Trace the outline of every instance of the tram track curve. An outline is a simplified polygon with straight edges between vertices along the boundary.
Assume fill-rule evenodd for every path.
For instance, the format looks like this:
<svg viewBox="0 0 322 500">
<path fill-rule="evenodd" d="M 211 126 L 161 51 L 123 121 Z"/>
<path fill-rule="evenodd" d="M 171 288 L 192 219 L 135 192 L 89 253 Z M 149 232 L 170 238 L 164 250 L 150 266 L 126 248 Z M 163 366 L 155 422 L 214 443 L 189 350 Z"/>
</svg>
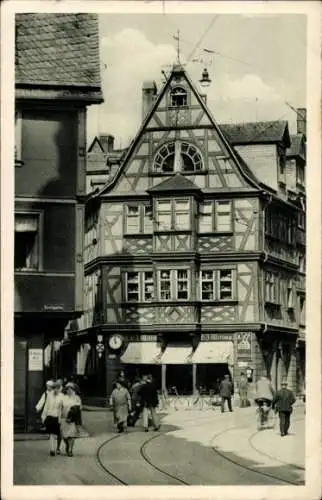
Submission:
<svg viewBox="0 0 322 500">
<path fill-rule="evenodd" d="M 160 467 L 152 462 L 148 456 L 145 449 L 148 444 L 152 441 L 164 435 L 170 431 L 166 431 L 152 436 L 144 441 L 141 445 L 139 449 L 139 453 L 145 462 L 155 470 L 160 473 L 176 481 L 182 485 L 190 485 L 188 483 L 165 470 Z M 109 438 L 102 443 L 101 443 L 96 452 L 96 459 L 99 465 L 104 471 L 106 473 L 121 484 L 124 485 L 129 485 L 129 483 L 125 482 L 121 477 L 113 472 L 110 468 L 105 465 L 101 459 L 100 455 L 103 448 L 111 442 L 121 438 L 122 435 L 118 434 Z"/>
<path fill-rule="evenodd" d="M 262 477 L 266 477 L 285 484 L 296 486 L 300 486 L 303 482 L 299 481 L 293 481 L 277 475 L 255 469 L 229 457 L 223 452 L 218 450 L 215 446 L 211 446 L 212 451 L 223 460 L 230 463 L 239 468 Z M 145 463 L 146 463 L 156 471 L 176 481 L 181 485 L 189 486 L 191 484 L 165 470 L 151 460 L 146 449 L 149 443 L 167 435 L 170 431 L 166 431 L 154 435 L 145 440 L 139 447 L 139 453 Z M 101 443 L 96 452 L 96 459 L 99 465 L 104 471 L 107 474 L 122 485 L 130 485 L 120 475 L 116 474 L 108 467 L 103 462 L 100 455 L 103 449 L 111 442 L 121 438 L 123 436 L 127 436 L 127 434 L 117 434 L 107 439 Z M 250 447 L 259 454 L 271 459 L 273 459 L 284 465 L 291 465 L 283 461 L 258 449 L 254 446 L 252 441 L 261 431 L 256 431 L 248 437 L 247 442 Z M 210 441 L 211 444 L 217 437 L 234 430 L 242 428 L 242 426 L 233 426 L 219 433 L 215 434 Z M 302 471 L 306 470 L 299 466 L 295 467 L 293 464 L 292 466 Z"/>
<path fill-rule="evenodd" d="M 239 462 L 229 457 L 223 452 L 219 451 L 216 447 L 212 446 L 213 452 L 228 462 L 235 465 L 242 469 L 258 475 L 279 481 L 283 483 L 288 484 L 294 486 L 300 486 L 302 483 L 299 481 L 292 481 L 277 475 L 266 472 L 260 471 Z M 256 448 L 252 444 L 252 439 L 262 431 L 256 431 L 248 437 L 247 442 L 250 447 L 259 454 L 268 458 L 273 459 L 279 462 L 283 465 L 291 465 L 283 461 Z M 233 426 L 219 433 L 214 435 L 210 442 L 214 442 L 214 439 L 227 433 L 230 431 L 242 428 L 242 426 Z M 304 468 L 296 467 L 299 469 L 304 471 Z"/>
</svg>

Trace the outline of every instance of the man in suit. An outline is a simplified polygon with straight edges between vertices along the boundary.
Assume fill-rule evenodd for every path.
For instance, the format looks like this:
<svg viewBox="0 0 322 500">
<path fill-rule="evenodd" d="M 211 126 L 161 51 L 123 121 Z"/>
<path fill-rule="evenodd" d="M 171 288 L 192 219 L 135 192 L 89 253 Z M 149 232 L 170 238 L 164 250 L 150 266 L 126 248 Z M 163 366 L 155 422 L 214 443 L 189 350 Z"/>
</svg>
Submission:
<svg viewBox="0 0 322 500">
<path fill-rule="evenodd" d="M 225 379 L 221 381 L 220 386 L 219 392 L 221 397 L 221 412 L 224 412 L 225 402 L 227 400 L 229 412 L 233 412 L 232 408 L 231 399 L 233 395 L 234 391 L 233 389 L 233 385 L 228 374 L 225 374 L 224 378 Z"/>
<path fill-rule="evenodd" d="M 280 426 L 280 432 L 281 436 L 287 436 L 290 425 L 290 418 L 292 411 L 292 405 L 295 403 L 296 399 L 294 395 L 291 390 L 287 388 L 287 381 L 283 380 L 281 385 L 281 389 L 277 391 L 273 399 L 272 404 L 272 408 L 276 410 L 279 414 Z"/>
<path fill-rule="evenodd" d="M 240 402 L 240 407 L 243 408 L 248 406 L 248 382 L 247 378 L 243 372 L 240 374 L 240 378 L 238 382 L 238 386 Z"/>
<path fill-rule="evenodd" d="M 149 413 L 151 416 L 152 423 L 154 430 L 158 431 L 160 427 L 160 423 L 156 414 L 156 409 L 159 403 L 158 398 L 158 394 L 156 386 L 154 381 L 151 375 L 147 375 L 143 377 L 143 383 L 140 388 L 139 393 L 140 398 L 143 409 L 142 413 L 144 430 L 148 433 L 149 427 Z"/>
</svg>

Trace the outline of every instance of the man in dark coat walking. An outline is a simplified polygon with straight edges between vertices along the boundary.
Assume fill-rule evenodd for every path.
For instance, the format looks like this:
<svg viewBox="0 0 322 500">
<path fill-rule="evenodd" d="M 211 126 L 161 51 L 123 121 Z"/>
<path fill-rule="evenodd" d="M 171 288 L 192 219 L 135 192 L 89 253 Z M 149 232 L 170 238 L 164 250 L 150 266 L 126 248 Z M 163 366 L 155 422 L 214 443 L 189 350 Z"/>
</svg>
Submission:
<svg viewBox="0 0 322 500">
<path fill-rule="evenodd" d="M 279 414 L 280 428 L 280 432 L 281 436 L 287 436 L 290 425 L 290 418 L 292 411 L 292 405 L 295 403 L 296 399 L 292 391 L 287 388 L 287 383 L 284 379 L 281 385 L 281 389 L 277 391 L 273 399 L 272 404 L 272 408 L 276 410 Z"/>
<path fill-rule="evenodd" d="M 159 402 L 158 399 L 158 394 L 155 383 L 151 375 L 146 375 L 148 376 L 143 377 L 143 383 L 139 391 L 139 395 L 141 400 L 141 404 L 143 408 L 143 424 L 145 432 L 148 432 L 149 428 L 149 412 L 151 415 L 152 425 L 156 431 L 159 430 L 160 426 L 156 413 L 156 408 Z"/>
<path fill-rule="evenodd" d="M 232 412 L 232 408 L 231 399 L 233 395 L 233 385 L 228 374 L 224 375 L 224 380 L 221 381 L 220 386 L 219 392 L 221 397 L 221 412 L 224 412 L 225 401 L 227 401 L 229 411 Z"/>
</svg>

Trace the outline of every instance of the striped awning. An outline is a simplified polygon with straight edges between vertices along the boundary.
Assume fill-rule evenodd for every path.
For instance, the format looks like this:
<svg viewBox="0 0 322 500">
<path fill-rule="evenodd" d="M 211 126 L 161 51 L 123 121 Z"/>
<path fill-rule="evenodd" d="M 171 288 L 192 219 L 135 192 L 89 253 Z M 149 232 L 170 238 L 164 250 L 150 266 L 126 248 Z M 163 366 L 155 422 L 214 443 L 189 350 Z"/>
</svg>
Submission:
<svg viewBox="0 0 322 500">
<path fill-rule="evenodd" d="M 201 341 L 192 357 L 192 362 L 198 364 L 215 364 L 224 363 L 233 364 L 233 352 L 234 343 L 230 341 L 212 341 L 214 342 Z"/>
<path fill-rule="evenodd" d="M 160 356 L 161 351 L 161 347 L 155 342 L 130 342 L 127 347 L 125 351 L 121 357 L 121 362 L 125 364 L 157 364 Z"/>
<path fill-rule="evenodd" d="M 165 350 L 160 360 L 160 364 L 165 364 L 178 365 L 191 363 L 192 346 L 180 346 L 168 345 Z"/>
</svg>

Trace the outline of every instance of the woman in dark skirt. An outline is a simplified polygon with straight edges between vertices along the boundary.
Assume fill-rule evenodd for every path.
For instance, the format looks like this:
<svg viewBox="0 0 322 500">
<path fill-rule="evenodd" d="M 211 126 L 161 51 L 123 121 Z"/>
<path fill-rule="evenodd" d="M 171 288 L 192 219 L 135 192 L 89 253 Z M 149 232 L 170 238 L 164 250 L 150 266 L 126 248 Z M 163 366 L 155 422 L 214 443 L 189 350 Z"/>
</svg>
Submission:
<svg viewBox="0 0 322 500">
<path fill-rule="evenodd" d="M 60 434 L 60 424 L 62 408 L 63 400 L 63 396 L 59 390 L 58 386 L 55 384 L 52 391 L 47 394 L 46 402 L 44 407 L 43 414 L 44 422 L 46 430 L 49 435 L 50 447 L 50 456 L 55 456 L 57 449 L 57 441 Z"/>
</svg>

